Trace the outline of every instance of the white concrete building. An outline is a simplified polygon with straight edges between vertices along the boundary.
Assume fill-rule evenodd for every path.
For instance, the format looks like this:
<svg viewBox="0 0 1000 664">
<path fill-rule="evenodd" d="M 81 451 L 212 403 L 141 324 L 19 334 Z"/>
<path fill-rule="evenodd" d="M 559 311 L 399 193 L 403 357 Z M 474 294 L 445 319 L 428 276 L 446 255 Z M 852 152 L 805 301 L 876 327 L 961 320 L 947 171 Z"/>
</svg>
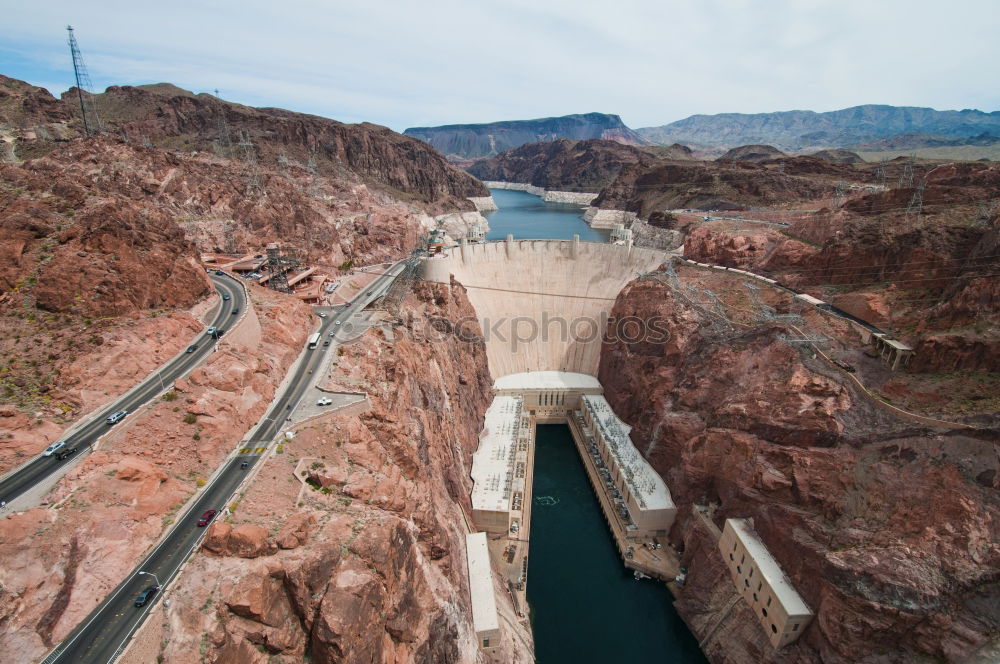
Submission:
<svg viewBox="0 0 1000 664">
<path fill-rule="evenodd" d="M 749 519 L 727 519 L 718 545 L 738 590 L 750 606 L 774 647 L 779 648 L 797 639 L 812 619 L 814 614 L 795 589 L 754 529 Z"/>
<path fill-rule="evenodd" d="M 496 396 L 485 415 L 484 424 L 478 449 L 474 454 L 471 473 L 473 481 L 472 500 L 474 526 L 482 530 L 495 533 L 507 533 L 512 497 L 515 489 L 514 485 L 519 435 L 521 428 L 522 398 L 515 396 Z"/>
<path fill-rule="evenodd" d="M 595 377 L 585 374 L 554 371 L 535 371 L 508 375 L 497 379 L 494 384 L 494 393 L 498 395 L 520 396 L 523 400 L 523 409 L 535 417 L 537 421 L 565 421 L 569 413 L 579 408 L 580 397 L 584 394 L 601 394 L 603 390 L 599 382 Z"/>
<path fill-rule="evenodd" d="M 500 643 L 500 626 L 486 533 L 479 532 L 466 535 L 467 559 L 473 622 L 479 647 L 491 653 Z"/>
<path fill-rule="evenodd" d="M 617 417 L 603 395 L 582 395 L 580 413 L 584 430 L 593 446 L 589 450 L 592 455 L 598 455 L 600 472 L 618 507 L 618 512 L 629 537 L 664 536 L 672 526 L 676 515 L 676 509 L 667 486 L 663 480 L 635 448 L 629 436 L 631 428 Z"/>
</svg>

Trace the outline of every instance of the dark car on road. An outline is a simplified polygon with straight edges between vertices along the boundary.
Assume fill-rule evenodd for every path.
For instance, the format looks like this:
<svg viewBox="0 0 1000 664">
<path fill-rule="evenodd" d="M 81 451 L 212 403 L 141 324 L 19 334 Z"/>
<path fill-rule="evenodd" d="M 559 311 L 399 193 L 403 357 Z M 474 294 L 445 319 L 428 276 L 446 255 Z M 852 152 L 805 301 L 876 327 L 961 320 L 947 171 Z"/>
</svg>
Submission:
<svg viewBox="0 0 1000 664">
<path fill-rule="evenodd" d="M 223 276 L 224 274 L 225 273 L 221 270 L 216 270 L 215 273 L 218 276 Z"/>
<path fill-rule="evenodd" d="M 204 527 L 208 525 L 214 518 L 218 514 L 218 510 L 210 509 L 203 513 L 201 517 L 197 522 L 197 526 Z"/>
<path fill-rule="evenodd" d="M 64 460 L 76 453 L 78 451 L 78 447 L 76 444 L 62 449 L 56 454 L 56 458 L 59 460 Z"/>
<path fill-rule="evenodd" d="M 239 312 L 239 308 L 234 308 L 232 311 L 232 315 L 237 315 Z"/>
<path fill-rule="evenodd" d="M 197 350 L 198 346 L 196 345 L 191 345 L 186 349 L 186 353 L 192 353 Z"/>
<path fill-rule="evenodd" d="M 141 592 L 137 597 L 134 603 L 135 607 L 143 607 L 152 599 L 159 590 L 159 586 L 154 585 L 150 585 Z"/>
<path fill-rule="evenodd" d="M 223 293 L 222 295 L 222 299 L 225 301 L 227 301 L 231 299 L 230 295 L 226 293 Z"/>
</svg>

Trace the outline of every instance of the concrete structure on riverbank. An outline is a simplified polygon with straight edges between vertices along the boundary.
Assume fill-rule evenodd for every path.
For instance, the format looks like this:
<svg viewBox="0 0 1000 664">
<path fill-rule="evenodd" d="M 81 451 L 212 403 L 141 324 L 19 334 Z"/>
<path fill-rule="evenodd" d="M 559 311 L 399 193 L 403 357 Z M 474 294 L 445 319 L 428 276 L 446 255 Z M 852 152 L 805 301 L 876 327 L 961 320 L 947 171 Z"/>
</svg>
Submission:
<svg viewBox="0 0 1000 664">
<path fill-rule="evenodd" d="M 509 585 L 516 607 L 526 606 L 527 563 L 530 541 L 535 429 L 538 423 L 567 423 L 625 566 L 655 578 L 670 580 L 678 573 L 678 563 L 671 549 L 662 548 L 676 512 L 666 484 L 639 454 L 629 438 L 630 428 L 617 418 L 603 396 L 601 384 L 591 375 L 567 372 L 543 371 L 506 375 L 494 381 L 494 399 L 486 413 L 478 450 L 474 453 L 471 474 L 473 482 L 472 501 L 474 527 L 487 533 L 493 560 Z"/>
<path fill-rule="evenodd" d="M 750 606 L 774 647 L 779 648 L 798 639 L 814 615 L 793 586 L 754 529 L 750 520 L 730 518 L 726 520 L 718 546 L 738 590 Z"/>
<path fill-rule="evenodd" d="M 665 537 L 672 526 L 676 515 L 676 508 L 665 483 L 635 448 L 629 435 L 631 428 L 617 417 L 603 395 L 585 395 L 580 400 L 580 408 L 573 414 L 581 420 L 588 453 L 597 466 L 607 491 L 613 498 L 615 505 L 614 515 L 629 538 Z"/>
<path fill-rule="evenodd" d="M 486 533 L 470 533 L 466 537 L 467 563 L 473 623 L 479 648 L 492 653 L 500 644 L 500 626 Z"/>
</svg>

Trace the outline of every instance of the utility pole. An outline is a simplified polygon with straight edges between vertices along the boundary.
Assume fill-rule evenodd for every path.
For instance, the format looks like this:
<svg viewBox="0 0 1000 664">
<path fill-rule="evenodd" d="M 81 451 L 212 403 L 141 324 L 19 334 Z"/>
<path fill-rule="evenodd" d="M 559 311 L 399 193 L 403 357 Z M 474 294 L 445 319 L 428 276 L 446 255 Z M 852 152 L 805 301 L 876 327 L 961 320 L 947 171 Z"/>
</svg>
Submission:
<svg viewBox="0 0 1000 664">
<path fill-rule="evenodd" d="M 92 92 L 92 84 L 75 37 L 72 26 L 67 25 L 68 41 L 70 47 L 74 70 L 78 98 L 85 131 L 86 135 L 96 135 L 101 133 L 102 129 Z"/>
</svg>

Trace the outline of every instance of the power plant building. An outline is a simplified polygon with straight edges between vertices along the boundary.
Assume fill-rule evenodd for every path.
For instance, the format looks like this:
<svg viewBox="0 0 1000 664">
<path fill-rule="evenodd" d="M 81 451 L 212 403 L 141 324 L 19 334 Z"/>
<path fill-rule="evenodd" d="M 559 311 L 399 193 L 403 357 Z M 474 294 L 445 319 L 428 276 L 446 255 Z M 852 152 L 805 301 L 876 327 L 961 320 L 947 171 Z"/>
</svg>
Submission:
<svg viewBox="0 0 1000 664">
<path fill-rule="evenodd" d="M 750 606 L 774 647 L 779 648 L 798 639 L 814 615 L 792 585 L 780 566 L 770 553 L 748 519 L 731 518 L 726 521 L 719 543 L 719 548 L 738 590 Z"/>
<path fill-rule="evenodd" d="M 629 436 L 631 428 L 617 417 L 603 395 L 584 394 L 581 398 L 581 409 L 579 413 L 587 440 L 587 445 L 592 456 L 596 453 L 599 471 L 618 505 L 618 514 L 629 537 L 664 536 L 672 526 L 676 515 L 676 509 L 667 486 L 634 446 Z"/>
<path fill-rule="evenodd" d="M 483 431 L 480 436 L 480 444 L 473 456 L 472 471 L 473 487 L 472 494 L 473 522 L 478 529 L 493 533 L 507 533 L 512 499 L 515 492 L 515 473 L 517 465 L 519 435 L 521 428 L 522 398 L 514 396 L 496 396 L 485 414 Z M 525 481 L 521 476 L 520 483 Z M 526 455 L 526 450 L 520 451 Z"/>
</svg>

